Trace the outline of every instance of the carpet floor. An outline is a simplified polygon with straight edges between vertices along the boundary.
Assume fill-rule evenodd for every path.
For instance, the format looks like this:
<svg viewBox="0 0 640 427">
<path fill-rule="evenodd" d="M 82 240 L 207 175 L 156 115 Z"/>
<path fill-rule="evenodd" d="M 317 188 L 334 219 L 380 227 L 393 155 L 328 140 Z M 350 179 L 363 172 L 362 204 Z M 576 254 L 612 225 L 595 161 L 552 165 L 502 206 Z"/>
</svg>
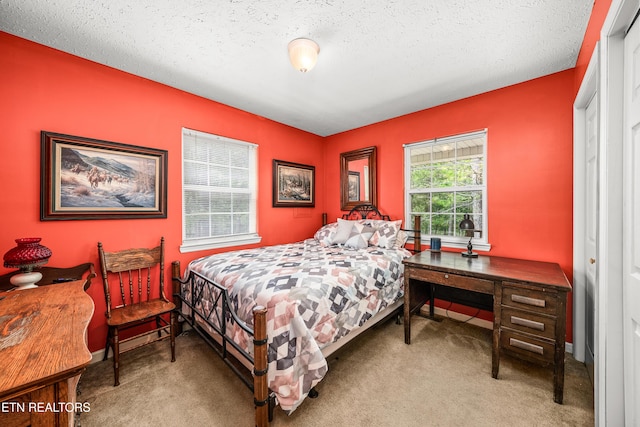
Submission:
<svg viewBox="0 0 640 427">
<path fill-rule="evenodd" d="M 505 356 L 501 358 L 499 379 L 491 377 L 491 330 L 448 319 L 435 321 L 415 316 L 412 320 L 412 345 L 404 344 L 404 328 L 391 321 L 384 323 L 356 341 L 329 364 L 329 372 L 317 387 L 319 398 L 307 399 L 289 416 L 276 407 L 272 426 L 364 426 L 590 426 L 594 425 L 593 389 L 585 366 L 566 353 L 564 404 L 553 403 L 553 374 L 551 368 L 544 368 Z M 90 410 L 81 414 L 78 421 L 81 427 L 104 426 L 254 426 L 253 396 L 250 391 L 204 342 L 197 334 L 190 332 L 176 338 L 176 362 L 171 363 L 168 341 L 151 344 L 121 356 L 120 386 L 113 387 L 112 360 L 91 364 L 81 378 L 78 401 L 89 403 Z"/>
</svg>

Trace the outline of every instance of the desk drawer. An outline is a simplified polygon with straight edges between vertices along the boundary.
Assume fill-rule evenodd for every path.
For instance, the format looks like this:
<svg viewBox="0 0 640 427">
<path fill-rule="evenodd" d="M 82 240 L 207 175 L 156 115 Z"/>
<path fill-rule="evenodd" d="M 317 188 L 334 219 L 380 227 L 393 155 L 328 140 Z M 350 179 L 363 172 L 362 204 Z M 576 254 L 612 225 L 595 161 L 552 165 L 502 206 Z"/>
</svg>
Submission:
<svg viewBox="0 0 640 427">
<path fill-rule="evenodd" d="M 554 356 L 555 346 L 553 341 L 542 339 L 537 339 L 530 336 L 513 331 L 500 329 L 500 344 L 502 349 L 507 352 L 514 354 L 523 359 L 544 364 L 554 363 Z"/>
<path fill-rule="evenodd" d="M 505 307 L 503 307 L 501 311 L 501 323 L 503 327 L 506 327 L 527 333 L 551 339 L 555 339 L 555 329 L 556 321 L 555 317 L 542 315 L 526 311 Z"/>
<path fill-rule="evenodd" d="M 509 286 L 511 282 L 503 282 L 502 305 L 534 311 L 541 313 L 552 314 L 556 314 L 557 298 L 557 293 L 552 291 L 533 290 L 522 287 L 517 287 L 517 284 L 512 284 L 516 286 Z"/>
<path fill-rule="evenodd" d="M 409 268 L 405 270 L 405 274 L 409 273 L 410 278 L 411 278 L 431 283 L 465 289 L 488 294 L 493 294 L 494 290 L 494 282 L 489 280 L 480 279 L 437 271 Z"/>
</svg>

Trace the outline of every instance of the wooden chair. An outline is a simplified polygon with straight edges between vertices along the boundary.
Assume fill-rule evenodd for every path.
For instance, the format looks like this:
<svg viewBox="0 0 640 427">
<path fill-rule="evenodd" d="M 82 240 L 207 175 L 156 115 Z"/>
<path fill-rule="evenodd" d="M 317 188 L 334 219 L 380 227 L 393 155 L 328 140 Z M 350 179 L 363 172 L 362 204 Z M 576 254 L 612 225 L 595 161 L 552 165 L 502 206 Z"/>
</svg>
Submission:
<svg viewBox="0 0 640 427">
<path fill-rule="evenodd" d="M 105 293 L 108 331 L 103 361 L 107 359 L 110 346 L 113 350 L 114 386 L 119 386 L 119 358 L 120 354 L 159 340 L 170 339 L 171 345 L 171 361 L 175 362 L 175 332 L 174 327 L 176 322 L 175 305 L 167 299 L 164 289 L 164 236 L 159 246 L 152 248 L 127 249 L 115 252 L 106 252 L 99 241 L 98 248 Z M 155 328 L 120 340 L 119 331 L 155 321 Z M 119 292 L 114 289 L 114 295 L 120 295 L 112 300 L 110 277 L 115 287 L 116 277 L 119 283 Z M 139 343 L 121 351 L 120 344 L 136 339 Z M 157 333 L 157 337 L 147 338 Z M 165 318 L 169 315 L 169 323 Z"/>
<path fill-rule="evenodd" d="M 61 267 L 41 267 L 37 269 L 43 276 L 41 280 L 35 284 L 39 286 L 48 285 L 83 279 L 87 280 L 84 286 L 85 292 L 91 284 L 91 280 L 96 277 L 94 266 L 94 264 L 89 262 L 72 267 L 65 268 Z M 13 289 L 14 287 L 10 282 L 10 277 L 21 272 L 19 271 L 16 271 L 0 276 L 0 291 Z"/>
</svg>

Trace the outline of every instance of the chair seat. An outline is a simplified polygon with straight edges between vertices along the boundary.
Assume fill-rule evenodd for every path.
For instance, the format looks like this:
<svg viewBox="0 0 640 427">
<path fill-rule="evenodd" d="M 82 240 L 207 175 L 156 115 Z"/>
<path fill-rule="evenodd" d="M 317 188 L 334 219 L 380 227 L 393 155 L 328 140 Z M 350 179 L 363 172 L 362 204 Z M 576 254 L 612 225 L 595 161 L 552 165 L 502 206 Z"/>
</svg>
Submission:
<svg viewBox="0 0 640 427">
<path fill-rule="evenodd" d="M 119 326 L 137 322 L 153 317 L 157 315 L 169 312 L 175 309 L 175 304 L 161 299 L 153 299 L 155 300 L 146 301 L 129 305 L 111 310 L 111 317 L 107 321 L 108 326 Z"/>
</svg>

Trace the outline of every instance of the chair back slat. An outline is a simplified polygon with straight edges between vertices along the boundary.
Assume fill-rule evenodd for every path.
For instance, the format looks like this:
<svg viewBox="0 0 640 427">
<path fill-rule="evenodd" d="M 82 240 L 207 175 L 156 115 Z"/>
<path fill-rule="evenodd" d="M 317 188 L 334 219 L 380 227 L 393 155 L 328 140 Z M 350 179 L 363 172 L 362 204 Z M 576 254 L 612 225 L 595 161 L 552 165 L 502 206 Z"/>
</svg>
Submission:
<svg viewBox="0 0 640 427">
<path fill-rule="evenodd" d="M 164 290 L 164 238 L 161 238 L 160 246 L 152 248 L 127 249 L 119 251 L 109 252 L 105 251 L 101 243 L 98 243 L 99 254 L 104 286 L 105 297 L 107 304 L 107 317 L 109 317 L 111 309 L 122 306 L 126 306 L 150 300 L 158 297 L 167 301 Z M 114 301 L 111 296 L 110 281 L 110 276 L 118 277 L 120 296 L 120 301 Z"/>
<path fill-rule="evenodd" d="M 121 304 L 124 305 L 125 305 L 126 301 L 125 296 L 125 291 L 124 284 L 122 276 L 122 272 L 118 272 L 119 283 L 121 298 Z"/>
<path fill-rule="evenodd" d="M 151 289 L 151 269 L 148 269 L 147 280 L 147 286 L 146 291 L 147 293 L 146 297 L 148 301 L 150 299 Z M 142 292 L 142 288 L 141 287 L 140 292 Z M 142 298 L 141 294 L 140 297 L 141 298 Z"/>
</svg>

